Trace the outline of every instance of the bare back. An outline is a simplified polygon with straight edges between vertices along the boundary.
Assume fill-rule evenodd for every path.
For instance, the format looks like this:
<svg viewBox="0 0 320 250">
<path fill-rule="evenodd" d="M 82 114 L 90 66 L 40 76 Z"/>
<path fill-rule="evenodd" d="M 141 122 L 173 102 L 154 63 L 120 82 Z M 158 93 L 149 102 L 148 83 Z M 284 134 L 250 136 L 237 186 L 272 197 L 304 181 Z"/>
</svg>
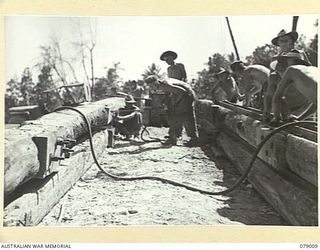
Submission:
<svg viewBox="0 0 320 250">
<path fill-rule="evenodd" d="M 288 68 L 284 74 L 279 86 L 279 91 L 285 91 L 285 90 L 289 85 L 295 88 L 302 94 L 311 102 L 316 104 L 317 102 L 317 84 L 318 78 L 317 80 L 319 70 L 317 67 L 300 65 L 296 65 Z"/>
<path fill-rule="evenodd" d="M 319 69 L 317 67 L 300 65 L 295 65 L 287 68 L 283 75 L 281 80 L 277 88 L 272 100 L 272 106 L 274 110 L 274 115 L 276 120 L 279 120 L 280 118 L 281 100 L 289 86 L 298 90 L 301 94 L 305 96 L 306 99 L 310 101 L 312 105 L 308 108 L 301 114 L 299 119 L 301 119 L 312 113 L 314 108 L 316 111 L 317 97 L 317 81 L 318 81 L 317 77 Z"/>
<path fill-rule="evenodd" d="M 244 75 L 249 75 L 252 79 L 254 85 L 261 85 L 265 82 L 266 82 L 269 76 L 270 72 L 270 70 L 266 67 L 262 65 L 251 65 L 247 67 L 244 72 Z"/>
<path fill-rule="evenodd" d="M 249 65 L 251 66 L 247 66 L 243 72 L 242 85 L 244 87 L 245 93 L 245 106 L 250 105 L 253 96 L 261 92 L 265 83 L 267 82 L 270 72 L 270 70 L 266 67 L 262 65 Z"/>
</svg>

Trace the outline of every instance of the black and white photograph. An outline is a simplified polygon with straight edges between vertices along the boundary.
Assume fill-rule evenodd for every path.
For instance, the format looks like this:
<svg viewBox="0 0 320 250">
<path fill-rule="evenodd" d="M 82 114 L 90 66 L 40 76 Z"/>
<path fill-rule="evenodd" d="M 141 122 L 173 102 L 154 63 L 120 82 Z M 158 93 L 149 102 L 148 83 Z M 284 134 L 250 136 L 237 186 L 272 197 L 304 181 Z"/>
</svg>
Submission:
<svg viewBox="0 0 320 250">
<path fill-rule="evenodd" d="M 4 16 L 5 85 L 4 142 L 3 227 L 110 227 L 155 226 L 165 228 L 176 226 L 229 226 L 318 227 L 318 154 L 317 131 L 318 37 L 319 15 L 298 13 L 294 15 L 149 16 L 121 16 L 11 15 Z"/>
</svg>

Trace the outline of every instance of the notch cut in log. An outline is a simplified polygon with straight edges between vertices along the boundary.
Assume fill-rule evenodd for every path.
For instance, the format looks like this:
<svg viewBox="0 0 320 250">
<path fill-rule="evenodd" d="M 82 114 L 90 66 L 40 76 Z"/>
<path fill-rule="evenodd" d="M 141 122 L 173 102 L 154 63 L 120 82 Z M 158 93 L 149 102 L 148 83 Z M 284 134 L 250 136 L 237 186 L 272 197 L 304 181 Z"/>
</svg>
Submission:
<svg viewBox="0 0 320 250">
<path fill-rule="evenodd" d="M 33 178 L 39 173 L 40 165 L 40 161 L 43 162 L 43 159 L 48 159 L 50 153 L 55 152 L 57 145 L 57 141 L 61 139 L 76 139 L 84 136 L 88 136 L 88 132 L 85 123 L 79 114 L 71 110 L 62 110 L 64 111 L 55 112 L 45 115 L 36 120 L 25 122 L 21 127 L 6 131 L 5 146 L 5 156 L 4 191 L 5 197 L 20 185 Z M 86 103 L 76 107 L 79 110 L 88 118 L 93 130 L 98 131 L 103 129 L 111 120 L 111 111 L 117 110 L 125 105 L 124 98 L 111 98 L 92 103 Z M 31 138 L 38 137 L 48 138 L 48 142 L 46 146 L 48 150 L 42 150 L 43 155 L 38 156 L 39 151 Z M 52 167 L 46 162 L 46 169 L 41 169 L 44 171 L 43 176 L 46 176 L 45 171 Z"/>
</svg>

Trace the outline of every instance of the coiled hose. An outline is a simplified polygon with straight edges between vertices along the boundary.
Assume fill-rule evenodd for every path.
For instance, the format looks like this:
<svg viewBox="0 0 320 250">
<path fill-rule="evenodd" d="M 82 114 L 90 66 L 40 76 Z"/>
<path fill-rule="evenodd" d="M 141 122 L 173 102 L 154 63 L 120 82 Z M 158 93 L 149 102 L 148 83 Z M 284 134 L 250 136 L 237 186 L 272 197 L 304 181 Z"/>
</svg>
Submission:
<svg viewBox="0 0 320 250">
<path fill-rule="evenodd" d="M 164 178 L 152 176 L 126 177 L 122 177 L 111 174 L 107 172 L 102 168 L 97 159 L 94 150 L 92 138 L 92 133 L 90 124 L 86 116 L 82 112 L 77 109 L 73 107 L 63 106 L 56 109 L 55 111 L 59 111 L 69 109 L 67 110 L 72 110 L 76 112 L 81 115 L 86 124 L 89 134 L 89 139 L 91 151 L 94 161 L 100 171 L 109 177 L 115 180 L 120 181 L 127 181 L 146 180 L 150 180 L 159 181 L 163 183 L 185 188 L 192 191 L 198 192 L 202 194 L 211 195 L 224 195 L 229 193 L 236 189 L 247 177 L 250 171 L 253 167 L 253 164 L 257 157 L 261 149 L 266 142 L 274 135 L 278 133 L 286 128 L 297 125 L 306 124 L 310 124 L 317 125 L 317 122 L 311 121 L 298 121 L 285 124 L 275 129 L 266 136 L 256 149 L 251 159 L 250 163 L 248 167 L 239 179 L 229 188 L 222 191 L 215 192 L 203 190 Z"/>
</svg>

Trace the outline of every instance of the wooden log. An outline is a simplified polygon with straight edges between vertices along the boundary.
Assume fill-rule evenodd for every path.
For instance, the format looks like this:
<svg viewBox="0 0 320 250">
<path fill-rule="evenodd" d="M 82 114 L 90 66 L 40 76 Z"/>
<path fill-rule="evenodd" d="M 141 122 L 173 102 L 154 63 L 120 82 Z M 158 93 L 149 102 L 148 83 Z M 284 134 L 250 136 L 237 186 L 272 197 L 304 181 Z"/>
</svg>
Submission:
<svg viewBox="0 0 320 250">
<path fill-rule="evenodd" d="M 210 108 L 212 109 L 211 114 L 209 112 L 208 115 L 211 115 L 212 113 L 212 121 L 214 125 L 220 127 L 224 127 L 224 121 L 226 117 L 230 111 L 229 109 L 216 105 L 214 105 Z"/>
<path fill-rule="evenodd" d="M 245 115 L 240 115 L 235 113 L 231 111 L 226 115 L 226 119 L 224 120 L 225 128 L 230 130 L 246 141 L 251 145 L 256 148 L 261 142 L 271 131 L 263 122 L 253 119 Z M 263 147 L 260 152 L 258 156 L 267 163 L 276 169 L 282 169 L 287 167 L 287 163 L 285 159 L 286 136 L 284 131 L 273 136 Z"/>
<path fill-rule="evenodd" d="M 197 120 L 199 126 L 201 130 L 205 131 L 207 135 L 215 135 L 219 132 L 218 128 L 211 123 L 206 119 L 201 118 Z"/>
<path fill-rule="evenodd" d="M 279 133 L 274 135 L 271 139 L 267 141 L 263 147 L 258 155 L 258 157 L 271 166 L 275 169 L 280 170 L 280 171 L 287 168 L 288 166 L 285 155 L 286 148 L 287 142 L 287 136 L 283 133 Z M 261 143 L 264 138 L 270 133 L 270 130 L 264 130 L 264 128 L 260 126 L 260 127 L 257 131 L 257 146 Z"/>
<path fill-rule="evenodd" d="M 219 101 L 216 103 L 220 106 L 219 112 L 224 109 L 228 112 L 232 111 L 236 114 L 244 115 L 253 118 L 254 120 L 263 121 L 263 118 L 262 111 L 251 107 L 245 107 L 227 102 L 223 101 Z M 302 126 L 297 126 L 289 127 L 285 129 L 286 132 L 310 140 L 314 142 L 317 142 L 317 135 L 316 126 L 314 125 L 300 125 Z"/>
<path fill-rule="evenodd" d="M 58 137 L 67 138 L 71 138 L 75 139 L 88 133 L 85 123 L 79 114 L 74 111 L 70 110 L 63 110 L 61 111 L 55 112 L 45 115 L 38 119 L 33 121 L 26 122 L 18 129 L 25 131 L 29 131 L 32 136 L 48 133 L 54 133 Z M 80 111 L 86 116 L 88 120 L 91 125 L 93 130 L 96 130 L 108 124 L 111 120 L 110 116 L 112 111 L 118 110 L 120 108 L 124 106 L 124 98 L 109 98 L 113 100 L 108 99 L 92 103 L 85 103 L 75 108 Z"/>
<path fill-rule="evenodd" d="M 19 185 L 27 181 L 33 177 L 39 170 L 39 163 L 37 158 L 38 152 L 37 148 L 33 142 L 31 137 L 26 133 L 17 129 L 5 129 L 5 146 L 4 169 L 4 195 L 6 196 L 10 193 Z"/>
<path fill-rule="evenodd" d="M 197 119 L 205 119 L 212 123 L 213 122 L 212 107 L 214 105 L 212 101 L 208 100 L 197 100 L 195 103 L 195 110 Z"/>
<path fill-rule="evenodd" d="M 54 206 L 60 199 L 90 167 L 93 163 L 93 159 L 90 150 L 88 141 L 86 141 L 74 147 L 75 153 L 68 159 L 64 160 L 58 172 L 49 176 L 43 180 L 32 180 L 20 187 L 15 191 L 15 195 L 19 197 L 6 206 L 4 210 L 4 226 L 35 226 L 43 219 L 45 215 L 49 213 Z M 105 135 L 109 134 L 104 131 L 94 135 L 93 139 L 95 151 L 98 157 L 105 149 L 108 139 Z"/>
<path fill-rule="evenodd" d="M 67 139 L 78 139 L 88 134 L 88 133 L 85 123 L 79 114 L 71 110 L 63 110 L 45 115 L 36 120 L 25 122 L 21 127 L 17 128 L 18 133 L 24 134 L 25 142 L 22 142 L 22 137 L 18 137 L 16 141 L 11 137 L 16 136 L 9 133 L 6 134 L 6 139 L 8 143 L 6 144 L 5 167 L 5 196 L 11 192 L 18 186 L 36 176 L 39 169 L 38 154 L 37 148 L 31 138 L 38 137 L 47 137 L 52 145 L 47 145 L 48 151 L 44 152 L 47 156 L 41 158 L 48 158 L 50 153 L 53 153 L 56 147 L 56 143 L 60 138 Z M 93 130 L 100 130 L 111 121 L 111 111 L 115 111 L 124 106 L 124 98 L 112 98 L 92 103 L 85 103 L 75 108 L 79 109 L 88 118 Z M 24 155 L 27 155 L 28 161 L 23 158 Z M 15 153 L 20 152 L 20 156 Z M 42 145 L 37 145 L 38 147 L 42 147 Z M 17 148 L 21 151 L 17 151 L 16 148 Z M 23 153 L 24 149 L 27 152 Z"/>
<path fill-rule="evenodd" d="M 243 139 L 253 146 L 257 146 L 257 145 L 261 140 L 261 139 L 259 135 L 260 131 L 259 132 L 260 129 L 265 127 L 265 125 L 260 121 L 251 118 L 246 115 L 242 114 L 238 114 L 232 111 L 229 111 L 225 117 L 225 118 L 223 122 L 226 127 L 227 128 L 231 130 Z"/>
<path fill-rule="evenodd" d="M 258 156 L 261 159 L 277 170 L 281 170 L 290 167 L 290 169 L 304 179 L 314 185 L 317 185 L 317 144 L 314 142 L 291 134 L 286 131 L 281 131 L 273 136 L 269 141 L 265 143 Z M 220 126 L 222 131 L 227 130 L 231 131 L 254 147 L 256 148 L 261 142 L 272 130 L 262 122 L 242 114 L 238 114 L 233 111 L 229 110 L 225 116 L 223 123 L 226 126 Z"/>
<path fill-rule="evenodd" d="M 215 106 L 212 101 L 208 100 L 197 100 L 195 103 L 195 110 L 199 132 L 201 142 L 206 143 L 204 142 L 214 141 L 217 133 L 219 133 L 218 124 L 214 122 L 214 114 Z"/>
<path fill-rule="evenodd" d="M 285 156 L 289 167 L 292 171 L 311 183 L 316 186 L 318 185 L 318 174 L 317 143 L 311 142 L 308 140 L 292 135 L 288 135 L 287 140 Z"/>
<path fill-rule="evenodd" d="M 261 150 L 259 154 L 253 169 L 248 178 L 257 190 L 281 215 L 294 225 L 317 225 L 318 221 L 316 188 L 303 180 L 305 180 L 316 185 L 315 179 L 317 179 L 317 144 L 313 142 L 314 136 L 307 136 L 310 140 L 304 139 L 290 134 L 291 130 L 287 130 L 273 136 L 264 146 Z M 211 106 L 214 112 L 207 111 L 204 106 L 208 106 L 204 103 L 198 101 L 198 110 L 203 111 L 200 117 L 209 117 L 204 123 L 200 118 L 200 125 L 210 129 L 210 127 L 220 128 L 221 133 L 217 133 L 217 142 L 223 149 L 228 156 L 234 163 L 243 172 L 248 165 L 253 151 L 271 130 L 264 123 L 249 116 L 252 111 L 239 109 L 231 110 L 227 108 L 215 105 Z M 210 115 L 212 117 L 213 126 L 210 126 Z M 304 131 L 299 127 L 295 133 Z M 299 174 L 295 176 L 292 172 Z"/>
<path fill-rule="evenodd" d="M 289 222 L 293 225 L 310 226 L 314 226 L 318 225 L 318 211 L 316 190 L 310 192 L 309 190 L 302 188 L 293 181 L 290 181 L 289 178 L 285 178 L 271 168 L 262 161 L 257 159 L 248 177 L 248 179 L 254 187 L 274 208 L 277 211 Z M 243 144 L 235 141 L 224 133 L 221 133 L 217 139 L 218 143 L 232 162 L 239 168 L 240 172 L 242 172 L 248 167 L 252 154 Z"/>
</svg>

